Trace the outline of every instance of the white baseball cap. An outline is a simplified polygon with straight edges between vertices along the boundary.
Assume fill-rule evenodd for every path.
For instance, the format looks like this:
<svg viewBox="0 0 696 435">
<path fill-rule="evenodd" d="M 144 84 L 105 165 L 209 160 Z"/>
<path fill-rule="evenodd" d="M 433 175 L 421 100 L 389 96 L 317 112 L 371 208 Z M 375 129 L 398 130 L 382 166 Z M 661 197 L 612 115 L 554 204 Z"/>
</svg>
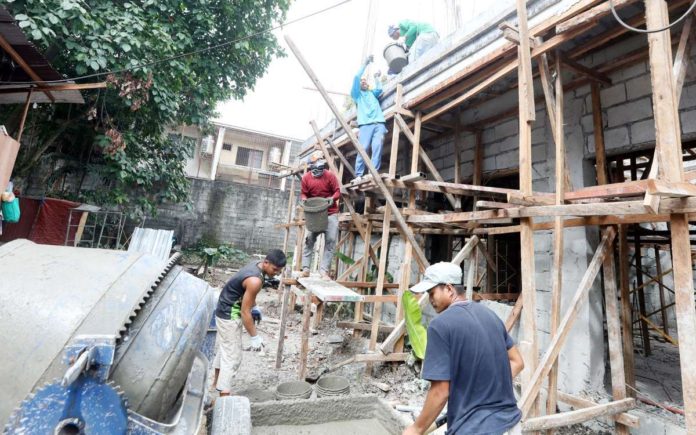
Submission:
<svg viewBox="0 0 696 435">
<path fill-rule="evenodd" d="M 462 283 L 462 272 L 460 267 L 452 263 L 446 262 L 440 262 L 430 266 L 426 269 L 422 280 L 410 289 L 413 293 L 423 293 L 428 291 L 439 284 L 449 284 L 458 285 Z"/>
</svg>

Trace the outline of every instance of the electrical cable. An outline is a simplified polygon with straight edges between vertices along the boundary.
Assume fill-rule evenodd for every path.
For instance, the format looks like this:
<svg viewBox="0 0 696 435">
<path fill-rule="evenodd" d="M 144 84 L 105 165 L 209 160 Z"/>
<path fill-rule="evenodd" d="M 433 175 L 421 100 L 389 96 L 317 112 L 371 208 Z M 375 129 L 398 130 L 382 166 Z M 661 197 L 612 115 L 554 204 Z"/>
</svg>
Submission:
<svg viewBox="0 0 696 435">
<path fill-rule="evenodd" d="M 287 21 L 276 26 L 266 29 L 228 41 L 211 46 L 172 56 L 140 64 L 126 68 L 95 73 L 74 77 L 62 79 L 42 81 L 16 81 L 10 82 L 0 81 L 1 85 L 42 84 L 54 84 L 87 79 L 112 74 L 118 74 L 139 69 L 154 66 L 166 62 L 210 51 L 227 46 L 279 29 L 283 27 L 323 13 L 343 5 L 353 0 L 343 0 L 343 1 L 293 20 Z"/>
<path fill-rule="evenodd" d="M 667 26 L 660 29 L 646 30 L 648 29 L 640 29 L 632 26 L 628 24 L 620 18 L 618 14 L 614 5 L 613 0 L 609 0 L 609 4 L 614 17 L 620 25 L 631 31 L 644 34 L 657 33 L 670 29 L 682 21 L 690 14 L 696 9 L 696 0 L 694 0 L 687 11 L 678 19 L 672 23 Z"/>
</svg>

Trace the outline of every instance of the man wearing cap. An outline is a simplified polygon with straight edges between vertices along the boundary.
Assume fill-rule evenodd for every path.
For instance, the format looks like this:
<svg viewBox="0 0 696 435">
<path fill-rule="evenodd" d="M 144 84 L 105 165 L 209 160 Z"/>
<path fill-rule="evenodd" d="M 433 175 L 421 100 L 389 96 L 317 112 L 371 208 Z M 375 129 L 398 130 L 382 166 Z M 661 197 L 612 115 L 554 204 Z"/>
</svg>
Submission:
<svg viewBox="0 0 696 435">
<path fill-rule="evenodd" d="M 439 39 L 439 35 L 431 25 L 426 23 L 409 20 L 401 20 L 398 24 L 389 26 L 388 30 L 388 34 L 392 39 L 397 40 L 403 36 L 405 45 L 409 51 L 408 57 L 409 63 L 413 63 L 427 51 L 438 43 Z"/>
<path fill-rule="evenodd" d="M 379 79 L 375 80 L 375 89 L 370 90 L 367 79 L 363 77 L 366 68 L 373 60 L 373 56 L 369 55 L 354 78 L 351 90 L 351 96 L 357 107 L 357 121 L 359 128 L 359 141 L 367 153 L 371 158 L 371 162 L 378 172 L 381 166 L 382 148 L 385 135 L 387 131 L 384 115 L 378 99 L 382 92 L 382 85 Z M 355 170 L 357 179 L 363 176 L 365 169 L 365 165 L 362 156 L 358 153 L 356 160 Z M 379 78 L 380 73 L 376 72 L 374 77 Z"/>
<path fill-rule="evenodd" d="M 415 293 L 428 292 L 430 303 L 439 315 L 431 321 L 428 328 L 426 352 L 421 376 L 432 383 L 421 413 L 412 425 L 404 431 L 404 435 L 423 434 L 435 420 L 447 402 L 447 434 L 507 434 L 512 435 L 521 434 L 521 413 L 516 404 L 512 381 L 523 368 L 524 364 L 520 353 L 497 315 L 483 305 L 465 299 L 465 289 L 461 286 L 462 278 L 461 268 L 451 263 L 440 262 L 427 268 L 423 280 L 410 290 Z"/>
<path fill-rule="evenodd" d="M 338 234 L 338 201 L 340 197 L 340 184 L 336 176 L 326 168 L 327 164 L 321 151 L 314 151 L 310 157 L 309 171 L 302 178 L 300 199 L 303 201 L 310 198 L 325 198 L 333 201 L 328 210 L 328 225 L 326 231 L 324 231 L 325 237 L 324 253 L 320 265 L 320 271 L 322 278 L 329 279 L 331 263 L 333 257 Z M 303 276 L 309 276 L 310 267 L 315 241 L 321 233 L 308 232 L 305 241 L 302 258 Z"/>
</svg>

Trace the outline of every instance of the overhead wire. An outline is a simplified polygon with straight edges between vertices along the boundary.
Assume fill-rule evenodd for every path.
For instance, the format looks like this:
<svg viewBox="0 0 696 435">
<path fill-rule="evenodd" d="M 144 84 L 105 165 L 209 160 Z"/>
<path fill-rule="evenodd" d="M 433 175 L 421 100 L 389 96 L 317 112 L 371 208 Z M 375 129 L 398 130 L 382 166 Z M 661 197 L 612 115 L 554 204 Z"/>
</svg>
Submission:
<svg viewBox="0 0 696 435">
<path fill-rule="evenodd" d="M 207 47 L 159 59 L 125 68 L 100 72 L 68 78 L 52 80 L 34 81 L 0 81 L 0 84 L 6 85 L 53 84 L 71 82 L 113 74 L 119 74 L 130 71 L 154 66 L 166 62 L 207 52 L 231 45 L 284 27 L 329 11 L 352 1 L 353 0 L 342 0 L 342 1 L 293 20 L 290 20 L 275 26 L 237 38 Z"/>
<path fill-rule="evenodd" d="M 666 26 L 662 28 L 658 29 L 640 29 L 630 25 L 621 19 L 616 10 L 613 0 L 609 0 L 610 9 L 614 17 L 618 23 L 627 29 L 634 32 L 646 34 L 654 33 L 658 33 L 670 29 L 685 19 L 690 14 L 696 9 L 696 0 L 692 2 L 689 8 L 680 18 Z"/>
</svg>

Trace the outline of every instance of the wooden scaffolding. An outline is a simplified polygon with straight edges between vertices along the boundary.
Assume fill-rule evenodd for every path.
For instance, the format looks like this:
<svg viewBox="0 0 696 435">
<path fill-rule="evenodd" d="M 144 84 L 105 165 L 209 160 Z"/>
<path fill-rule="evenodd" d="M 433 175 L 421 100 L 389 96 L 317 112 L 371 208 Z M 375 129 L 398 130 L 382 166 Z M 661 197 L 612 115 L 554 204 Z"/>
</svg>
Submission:
<svg viewBox="0 0 696 435">
<path fill-rule="evenodd" d="M 682 144 L 678 107 L 688 61 L 693 16 L 676 29 L 655 32 L 647 34 L 647 45 L 592 69 L 579 63 L 587 54 L 612 44 L 630 31 L 618 24 L 598 32 L 597 23 L 611 14 L 608 0 L 577 0 L 573 6 L 529 28 L 526 0 L 516 0 L 517 23 L 501 26 L 507 42 L 428 89 L 405 100 L 403 88 L 398 84 L 394 104 L 384 112 L 391 129 L 391 146 L 385 140 L 386 173 L 378 174 L 350 126 L 292 40 L 286 36 L 288 45 L 338 120 L 335 131 L 322 133 L 312 121 L 316 142 L 305 151 L 319 148 L 340 180 L 352 179 L 355 174 L 349 159 L 353 152 L 363 156 L 369 176 L 342 185 L 341 235 L 336 249 L 358 260 L 351 266 L 339 265 L 337 283 L 356 292 L 354 321 L 343 326 L 370 332 L 369 353 L 355 357 L 353 361 L 402 361 L 405 329 L 400 296 L 413 284 L 410 265 L 416 263 L 421 273 L 430 264 L 423 248 L 429 238 L 447 236 L 450 260 L 459 264 L 466 259 L 466 287 L 470 295 L 482 280 L 474 256 L 485 260 L 488 276 L 501 266 L 490 249 L 495 236 L 520 234 L 519 294 L 477 292 L 479 298 L 517 300 L 505 326 L 509 328 L 522 317 L 519 346 L 526 364 L 521 376 L 522 396 L 518 404 L 523 413 L 525 430 L 544 430 L 610 415 L 620 434 L 639 424 L 636 417 L 624 412 L 635 407 L 633 356 L 634 317 L 629 284 L 630 243 L 634 250 L 634 267 L 640 272 L 641 248 L 671 251 L 672 268 L 649 278 L 663 289 L 660 278 L 670 271 L 673 275 L 677 331 L 687 432 L 696 434 L 696 367 L 689 364 L 696 359 L 696 319 L 689 221 L 696 219 L 696 172 L 684 171 L 683 156 L 695 154 Z M 609 161 L 605 151 L 600 87 L 611 82 L 609 75 L 648 59 L 650 67 L 656 147 L 648 162 L 633 157 L 631 168 L 623 167 L 625 159 Z M 557 391 L 557 358 L 598 275 L 602 275 L 613 402 L 600 404 Z M 597 186 L 573 188 L 568 181 L 564 140 L 564 94 L 587 85 L 591 86 Z M 519 186 L 514 188 L 484 186 L 482 134 L 488 125 L 513 116 L 519 118 Z M 564 313 L 560 307 L 565 228 L 598 226 L 600 242 Z M 534 232 L 554 231 L 551 304 L 551 340 L 542 350 L 537 339 Z M 553 193 L 535 192 L 532 185 L 532 130 L 538 102 L 544 105 L 555 145 L 555 187 Z M 645 14 L 637 14 L 628 21 L 633 27 L 645 24 L 649 30 L 669 27 L 671 14 L 681 15 L 691 3 L 687 0 L 612 1 L 618 10 L 644 3 Z M 459 113 L 500 96 L 500 83 L 517 89 L 519 103 L 473 125 L 462 125 Z M 446 182 L 422 144 L 424 131 L 437 138 L 454 136 L 454 179 Z M 399 235 L 404 245 L 401 275 L 390 284 L 387 279 L 387 256 L 392 235 Z M 460 135 L 465 132 L 476 137 L 473 176 L 465 181 L 461 172 Z M 296 229 L 295 269 L 299 270 L 304 227 L 300 216 L 294 216 L 291 196 L 285 240 L 286 251 L 291 230 Z M 649 319 L 660 313 L 666 330 L 665 303 L 655 313 L 647 313 L 642 302 L 636 319 L 646 340 L 648 327 L 669 335 Z M 639 223 L 668 223 L 659 243 L 641 233 Z M 436 213 L 424 210 L 428 195 L 444 195 L 449 208 Z M 396 304 L 396 323 L 386 327 L 380 323 L 383 304 Z M 311 298 L 305 297 L 303 353 L 306 357 Z M 288 275 L 284 280 L 284 318 L 290 301 L 290 287 L 299 283 Z M 642 271 L 635 291 L 639 298 L 646 284 Z M 577 409 L 557 414 L 558 400 Z M 356 211 L 356 198 L 365 197 L 364 212 Z M 534 79 L 538 80 L 544 95 L 535 98 Z M 291 171 L 294 179 L 306 169 L 300 166 Z M 364 242 L 362 252 L 354 253 L 359 238 Z M 376 276 L 370 282 L 366 278 L 374 265 Z M 545 404 L 540 402 L 543 384 L 547 391 Z M 396 174 L 400 159 L 407 173 Z M 573 80 L 563 83 L 564 73 L 572 73 Z M 642 177 L 635 176 L 638 165 L 643 163 Z M 282 339 L 276 364 L 281 363 Z M 378 344 L 379 332 L 388 336 Z M 418 303 L 427 304 L 427 294 Z M 633 169 L 631 180 L 624 176 Z M 372 233 L 380 234 L 375 244 Z M 571 44 L 581 37 L 583 44 Z M 320 308 L 314 322 L 321 319 Z"/>
</svg>

